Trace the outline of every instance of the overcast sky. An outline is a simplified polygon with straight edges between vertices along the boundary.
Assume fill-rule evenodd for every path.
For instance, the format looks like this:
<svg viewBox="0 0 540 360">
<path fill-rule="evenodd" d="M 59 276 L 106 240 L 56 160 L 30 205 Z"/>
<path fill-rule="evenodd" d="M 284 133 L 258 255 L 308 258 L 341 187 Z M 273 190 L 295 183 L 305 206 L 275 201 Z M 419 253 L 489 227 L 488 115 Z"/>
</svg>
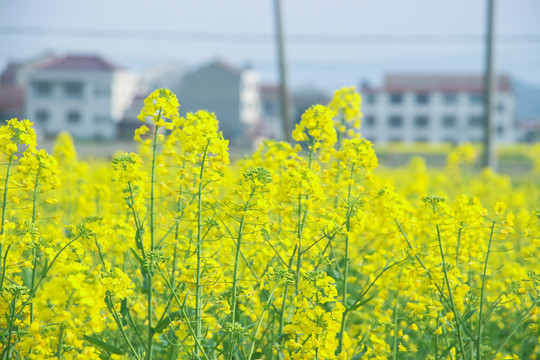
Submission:
<svg viewBox="0 0 540 360">
<path fill-rule="evenodd" d="M 274 27 L 273 0 L 201 0 L 197 1 L 163 0 L 77 0 L 0 0 L 0 64 L 2 68 L 10 61 L 30 59 L 48 51 L 64 54 L 73 53 L 97 53 L 130 69 L 141 71 L 163 60 L 181 62 L 189 69 L 218 57 L 239 66 L 249 62 L 261 72 L 264 82 L 277 82 L 275 45 L 273 41 Z M 385 73 L 398 71 L 461 72 L 473 73 L 482 71 L 484 46 L 481 41 L 485 31 L 485 0 L 332 0 L 282 0 L 283 23 L 290 82 L 295 87 L 310 85 L 330 90 L 344 85 L 357 85 L 362 78 L 380 84 Z M 540 85 L 540 0 L 498 0 L 496 11 L 496 69 L 528 83 Z M 143 36 L 144 31 L 154 36 Z"/>
</svg>

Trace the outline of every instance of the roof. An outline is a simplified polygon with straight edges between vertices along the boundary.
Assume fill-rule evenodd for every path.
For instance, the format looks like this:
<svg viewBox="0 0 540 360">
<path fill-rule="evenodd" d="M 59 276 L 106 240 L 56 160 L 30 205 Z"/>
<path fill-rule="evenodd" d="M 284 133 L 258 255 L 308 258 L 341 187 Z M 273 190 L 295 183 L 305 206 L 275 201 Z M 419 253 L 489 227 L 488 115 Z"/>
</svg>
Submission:
<svg viewBox="0 0 540 360">
<path fill-rule="evenodd" d="M 72 55 L 59 58 L 38 68 L 37 71 L 60 70 L 71 70 L 94 71 L 114 71 L 122 68 L 98 56 L 74 56 Z"/>
<path fill-rule="evenodd" d="M 24 92 L 22 88 L 16 86 L 10 85 L 0 86 L 0 111 L 10 111 L 16 109 L 23 109 L 24 105 Z"/>
<path fill-rule="evenodd" d="M 534 118 L 536 119 L 532 119 L 522 120 L 517 123 L 517 127 L 520 129 L 527 130 L 540 130 L 540 118 Z"/>
<path fill-rule="evenodd" d="M 262 84 L 260 87 L 261 94 L 266 95 L 270 95 L 279 94 L 281 90 L 279 85 L 269 84 Z"/>
<path fill-rule="evenodd" d="M 201 72 L 208 70 L 206 69 L 217 68 L 222 69 L 232 74 L 238 75 L 242 72 L 239 69 L 232 65 L 220 59 L 216 59 L 216 60 L 210 62 L 204 65 L 197 68 L 193 71 L 188 74 L 189 75 Z"/>
<path fill-rule="evenodd" d="M 421 74 L 388 74 L 386 77 L 384 87 L 381 89 L 372 88 L 368 86 L 363 89 L 368 92 L 376 92 L 380 91 L 389 92 L 423 92 L 427 93 L 436 91 L 449 93 L 458 92 L 479 93 L 483 92 L 484 84 L 484 80 L 483 76 L 477 75 L 453 74 Z M 496 78 L 498 91 L 505 92 L 511 91 L 511 82 L 509 77 L 505 75 L 501 75 Z"/>
<path fill-rule="evenodd" d="M 16 83 L 16 74 L 21 65 L 20 63 L 16 63 L 10 62 L 4 71 L 0 76 L 0 84 L 9 85 L 15 85 Z"/>
</svg>

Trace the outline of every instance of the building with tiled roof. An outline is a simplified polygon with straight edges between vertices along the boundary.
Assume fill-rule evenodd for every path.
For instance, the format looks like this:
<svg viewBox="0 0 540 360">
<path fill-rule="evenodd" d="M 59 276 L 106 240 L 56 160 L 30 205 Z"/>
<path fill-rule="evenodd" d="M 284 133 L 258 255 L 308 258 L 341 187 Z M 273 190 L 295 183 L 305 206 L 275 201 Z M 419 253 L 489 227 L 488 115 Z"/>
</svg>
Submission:
<svg viewBox="0 0 540 360">
<path fill-rule="evenodd" d="M 219 126 L 225 138 L 232 140 L 252 136 L 253 131 L 261 120 L 260 91 L 260 78 L 258 72 L 251 68 L 238 69 L 220 60 L 215 60 L 186 74 L 179 94 L 179 100 L 182 106 L 180 111 L 187 112 L 202 110 L 207 110 L 215 113 L 219 122 Z"/>
<path fill-rule="evenodd" d="M 116 136 L 116 124 L 122 119 L 124 112 L 130 105 L 134 96 L 138 90 L 137 79 L 135 75 L 99 56 L 85 56 L 78 55 L 60 57 L 35 68 L 28 74 L 25 112 L 27 117 L 35 123 L 36 130 L 49 138 L 64 130 L 69 131 L 75 138 L 94 138 L 111 139 Z"/>
<path fill-rule="evenodd" d="M 476 75 L 450 74 L 424 74 L 390 74 L 386 76 L 385 83 L 378 88 L 365 84 L 360 88 L 363 97 L 362 110 L 363 114 L 362 131 L 363 136 L 375 142 L 427 142 L 432 143 L 447 142 L 458 143 L 483 141 L 485 117 L 483 94 L 483 77 Z M 516 141 L 516 122 L 515 115 L 516 101 L 509 76 L 497 76 L 494 107 L 497 141 L 503 143 L 512 143 Z"/>
<path fill-rule="evenodd" d="M 13 61 L 9 62 L 4 70 L 0 75 L 0 119 L 20 118 L 24 117 L 25 91 L 28 73 L 34 69 L 45 64 L 54 59 L 49 53 L 27 61 Z"/>
</svg>

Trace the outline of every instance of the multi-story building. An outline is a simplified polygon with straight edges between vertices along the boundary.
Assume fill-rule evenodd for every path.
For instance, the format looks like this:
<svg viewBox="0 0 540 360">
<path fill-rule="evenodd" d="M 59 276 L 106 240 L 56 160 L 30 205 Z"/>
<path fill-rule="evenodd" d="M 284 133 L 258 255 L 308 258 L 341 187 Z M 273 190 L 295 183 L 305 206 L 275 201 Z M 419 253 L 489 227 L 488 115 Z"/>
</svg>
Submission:
<svg viewBox="0 0 540 360">
<path fill-rule="evenodd" d="M 24 62 L 9 62 L 7 66 L 0 76 L 0 120 L 14 118 L 20 118 L 24 117 L 24 113 L 25 95 L 28 73 L 34 69 L 54 60 L 54 56 L 50 54 L 46 54 Z"/>
<path fill-rule="evenodd" d="M 383 87 L 379 88 L 363 85 L 361 92 L 363 96 L 362 113 L 363 111 L 362 133 L 366 138 L 376 142 L 427 142 L 431 143 L 448 142 L 457 143 L 482 141 L 484 137 L 484 126 L 485 118 L 483 98 L 483 80 L 481 76 L 447 75 L 415 74 L 392 74 L 387 76 Z M 494 109 L 497 141 L 501 143 L 511 143 L 515 141 L 514 131 L 515 127 L 515 99 L 509 78 L 505 76 L 498 76 L 497 81 Z"/>
<path fill-rule="evenodd" d="M 200 110 L 207 110 L 215 113 L 219 123 L 220 129 L 223 133 L 224 137 L 230 140 L 238 139 L 244 136 L 251 136 L 250 132 L 256 129 L 261 119 L 260 88 L 260 78 L 258 73 L 250 67 L 241 70 L 221 61 L 214 61 L 186 75 L 183 82 L 182 90 L 178 95 L 182 112 L 192 112 Z"/>
<path fill-rule="evenodd" d="M 111 139 L 116 136 L 116 124 L 122 119 L 124 112 L 131 104 L 133 98 L 137 91 L 137 79 L 135 75 L 97 56 L 65 56 L 32 70 L 27 76 L 27 83 L 25 114 L 34 123 L 38 134 L 50 137 L 55 135 L 62 131 L 67 130 L 76 138 L 92 138 Z"/>
</svg>

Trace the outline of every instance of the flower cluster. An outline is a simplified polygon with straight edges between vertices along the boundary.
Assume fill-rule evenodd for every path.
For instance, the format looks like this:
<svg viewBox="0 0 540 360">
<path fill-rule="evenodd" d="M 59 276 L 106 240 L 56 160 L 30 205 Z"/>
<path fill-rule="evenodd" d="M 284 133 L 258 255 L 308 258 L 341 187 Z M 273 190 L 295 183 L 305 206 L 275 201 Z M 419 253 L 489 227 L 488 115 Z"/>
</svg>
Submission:
<svg viewBox="0 0 540 360">
<path fill-rule="evenodd" d="M 359 128 L 360 126 L 362 115 L 361 110 L 361 103 L 362 99 L 360 95 L 356 90 L 355 87 L 345 87 L 335 91 L 332 99 L 328 105 L 329 108 L 342 117 L 343 122 L 337 122 L 336 126 L 339 132 L 343 134 L 346 130 L 345 123 L 352 123 L 354 128 Z"/>
<path fill-rule="evenodd" d="M 0 359 L 261 359 L 487 359 L 536 359 L 540 351 L 539 335 L 540 267 L 540 218 L 537 201 L 540 195 L 534 169 L 515 182 L 518 174 L 509 177 L 487 170 L 460 171 L 460 166 L 472 165 L 477 155 L 469 145 L 458 146 L 448 156 L 448 167 L 433 169 L 418 157 L 402 168 L 379 167 L 373 145 L 354 129 L 361 118 L 360 97 L 351 87 L 338 90 L 328 107 L 317 104 L 306 111 L 293 134 L 296 141 L 307 142 L 307 154 L 300 145 L 267 140 L 251 155 L 230 165 L 227 140 L 223 138 L 216 115 L 202 110 L 179 117 L 177 96 L 162 88 L 146 98 L 134 139 L 142 144 L 137 152 L 116 155 L 111 159 L 78 159 L 70 135 L 59 135 L 52 155 L 37 150 L 30 121 L 12 119 L 0 127 L 0 217 Z M 534 147 L 522 150 L 532 155 Z"/>
<path fill-rule="evenodd" d="M 312 152 L 316 152 L 320 148 L 331 148 L 337 140 L 337 134 L 335 129 L 333 120 L 335 113 L 327 107 L 320 105 L 314 105 L 303 114 L 300 122 L 296 127 L 292 134 L 293 139 L 297 141 L 310 141 L 309 147 Z"/>
<path fill-rule="evenodd" d="M 138 116 L 140 121 L 154 125 L 159 128 L 164 127 L 170 130 L 173 126 L 173 121 L 166 122 L 166 118 L 173 120 L 178 117 L 178 112 L 179 104 L 176 95 L 167 89 L 158 89 L 153 92 L 145 99 L 143 108 Z"/>
</svg>

